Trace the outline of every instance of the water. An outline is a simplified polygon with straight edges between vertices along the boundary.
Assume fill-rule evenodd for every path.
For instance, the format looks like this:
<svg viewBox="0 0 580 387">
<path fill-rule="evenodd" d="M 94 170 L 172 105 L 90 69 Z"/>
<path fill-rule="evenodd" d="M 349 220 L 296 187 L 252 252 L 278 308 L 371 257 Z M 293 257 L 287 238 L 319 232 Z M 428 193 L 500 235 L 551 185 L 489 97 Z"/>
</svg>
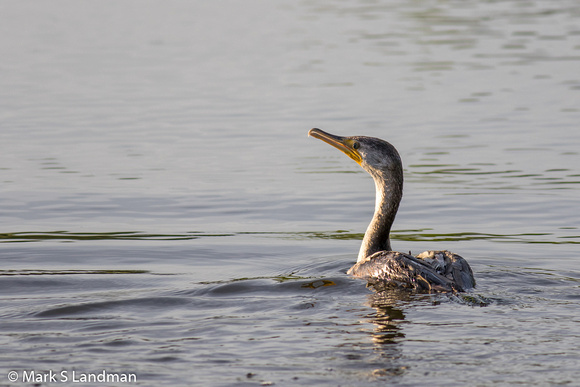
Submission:
<svg viewBox="0 0 580 387">
<path fill-rule="evenodd" d="M 25 371 L 59 376 L 36 384 L 71 384 L 72 373 L 136 374 L 137 382 L 116 385 L 313 385 L 328 386 L 421 385 L 575 385 L 580 377 L 580 271 L 578 267 L 580 183 L 580 9 L 576 1 L 263 1 L 223 2 L 156 1 L 45 2 L 7 1 L 0 4 L 0 221 L 0 287 L 0 385 L 31 385 L 35 380 L 23 381 Z M 443 295 L 416 295 L 395 291 L 378 293 L 344 274 L 355 258 L 374 204 L 373 182 L 354 162 L 325 144 L 305 136 L 312 126 L 343 135 L 363 134 L 385 138 L 397 147 L 405 163 L 406 191 L 393 231 L 393 248 L 416 253 L 428 249 L 449 249 L 469 259 L 478 281 L 476 292 L 466 298 Z"/>
</svg>

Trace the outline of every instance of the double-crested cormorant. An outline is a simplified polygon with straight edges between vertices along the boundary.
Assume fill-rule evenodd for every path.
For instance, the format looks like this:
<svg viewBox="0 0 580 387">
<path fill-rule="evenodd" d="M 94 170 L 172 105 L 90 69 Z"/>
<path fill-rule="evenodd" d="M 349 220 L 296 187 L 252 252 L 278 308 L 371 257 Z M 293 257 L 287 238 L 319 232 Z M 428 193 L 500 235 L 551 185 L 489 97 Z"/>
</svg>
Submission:
<svg viewBox="0 0 580 387">
<path fill-rule="evenodd" d="M 356 264 L 347 272 L 356 277 L 360 277 L 381 285 L 394 285 L 423 291 L 462 292 L 475 287 L 475 280 L 469 264 L 460 256 L 447 251 L 426 251 L 416 256 L 392 251 L 389 238 L 390 230 L 397 212 L 403 193 L 403 171 L 401 159 L 396 149 L 389 143 L 381 139 L 362 136 L 343 137 L 330 134 L 314 127 L 307 135 L 320 139 L 345 153 L 373 177 L 376 187 L 376 202 L 374 215 L 365 233 Z"/>
</svg>

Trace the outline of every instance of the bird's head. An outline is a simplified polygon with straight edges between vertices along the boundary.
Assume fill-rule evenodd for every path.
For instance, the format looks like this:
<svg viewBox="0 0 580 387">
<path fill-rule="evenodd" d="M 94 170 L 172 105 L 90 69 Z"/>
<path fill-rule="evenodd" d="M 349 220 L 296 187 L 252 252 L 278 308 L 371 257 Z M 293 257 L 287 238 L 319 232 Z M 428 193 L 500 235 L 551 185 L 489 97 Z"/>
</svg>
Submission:
<svg viewBox="0 0 580 387">
<path fill-rule="evenodd" d="M 380 177 L 384 178 L 385 174 L 390 175 L 397 174 L 402 176 L 402 163 L 399 155 L 395 147 L 386 141 L 374 137 L 356 136 L 344 137 L 330 134 L 320 129 L 314 128 L 309 131 L 308 135 L 321 140 L 335 147 L 343 152 L 360 165 L 364 169 L 375 178 Z"/>
</svg>

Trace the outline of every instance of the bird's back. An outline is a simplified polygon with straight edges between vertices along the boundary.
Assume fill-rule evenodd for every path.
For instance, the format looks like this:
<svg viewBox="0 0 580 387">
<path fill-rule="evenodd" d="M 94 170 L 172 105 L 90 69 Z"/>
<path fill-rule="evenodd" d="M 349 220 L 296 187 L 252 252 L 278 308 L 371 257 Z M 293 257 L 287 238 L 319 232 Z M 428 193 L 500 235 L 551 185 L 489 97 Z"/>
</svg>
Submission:
<svg viewBox="0 0 580 387">
<path fill-rule="evenodd" d="M 411 255 L 392 251 L 380 251 L 355 264 L 348 272 L 354 276 L 366 279 L 376 283 L 414 289 L 423 292 L 437 291 L 442 292 L 461 292 L 471 289 L 475 286 L 475 282 L 472 271 L 467 261 L 460 256 L 447 251 L 426 251 L 415 257 Z"/>
</svg>

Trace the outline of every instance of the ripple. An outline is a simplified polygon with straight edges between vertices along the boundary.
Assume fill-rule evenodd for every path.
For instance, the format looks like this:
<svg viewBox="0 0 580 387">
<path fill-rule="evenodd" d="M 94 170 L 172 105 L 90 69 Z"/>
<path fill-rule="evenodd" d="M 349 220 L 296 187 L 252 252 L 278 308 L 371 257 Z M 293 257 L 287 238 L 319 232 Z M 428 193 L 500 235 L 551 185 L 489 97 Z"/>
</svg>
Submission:
<svg viewBox="0 0 580 387">
<path fill-rule="evenodd" d="M 38 312 L 34 313 L 34 317 L 48 318 L 76 317 L 81 316 L 94 315 L 105 312 L 108 313 L 121 313 L 125 314 L 129 312 L 148 315 L 154 310 L 158 312 L 164 309 L 172 309 L 178 306 L 188 305 L 192 304 L 192 300 L 180 297 L 149 297 L 142 298 L 122 300 L 95 302 L 63 306 L 51 308 Z"/>
<path fill-rule="evenodd" d="M 337 290 L 348 286 L 351 282 L 349 278 L 341 277 L 303 277 L 292 275 L 286 276 L 263 277 L 253 278 L 243 278 L 217 283 L 207 283 L 208 287 L 194 292 L 198 295 L 205 295 L 215 297 L 239 296 L 247 294 L 257 294 L 270 295 L 280 293 L 286 293 L 291 294 L 307 292 L 323 288 L 336 287 Z"/>
<path fill-rule="evenodd" d="M 0 270 L 0 276 L 44 276 L 67 275 L 108 275 L 123 274 L 121 275 L 130 274 L 146 274 L 151 272 L 144 270 L 97 270 L 28 270 Z"/>
<path fill-rule="evenodd" d="M 98 240 L 154 241 L 168 241 L 191 240 L 203 238 L 228 237 L 232 238 L 246 236 L 298 240 L 319 239 L 342 240 L 362 240 L 364 233 L 353 232 L 346 230 L 333 230 L 331 231 L 278 231 L 274 232 L 264 231 L 218 233 L 204 232 L 189 232 L 181 234 L 157 234 L 133 231 L 121 232 L 89 233 L 82 233 L 62 231 L 48 232 L 21 232 L 0 234 L 0 243 L 21 242 L 59 241 L 72 241 L 76 242 Z M 580 235 L 558 235 L 546 232 L 505 234 L 495 233 L 485 233 L 468 231 L 451 233 L 441 233 L 431 232 L 431 228 L 403 230 L 394 230 L 391 234 L 391 240 L 410 241 L 455 241 L 486 240 L 498 242 L 538 243 L 543 244 L 580 244 Z M 0 271 L 0 275 L 10 275 L 10 271 Z M 570 230 L 575 228 L 560 227 L 564 230 Z M 25 271 L 21 273 L 15 272 L 14 274 L 25 275 Z M 557 182 L 564 185 L 564 182 Z M 51 274 L 47 272 L 43 274 Z"/>
<path fill-rule="evenodd" d="M 99 233 L 83 232 L 57 231 L 40 232 L 36 231 L 30 232 L 0 233 L 0 243 L 13 242 L 31 242 L 55 240 L 68 241 L 111 240 L 190 240 L 202 237 L 216 237 L 231 236 L 235 234 L 221 234 L 198 232 L 191 232 L 183 234 L 159 234 L 136 231 L 104 232 Z"/>
</svg>

